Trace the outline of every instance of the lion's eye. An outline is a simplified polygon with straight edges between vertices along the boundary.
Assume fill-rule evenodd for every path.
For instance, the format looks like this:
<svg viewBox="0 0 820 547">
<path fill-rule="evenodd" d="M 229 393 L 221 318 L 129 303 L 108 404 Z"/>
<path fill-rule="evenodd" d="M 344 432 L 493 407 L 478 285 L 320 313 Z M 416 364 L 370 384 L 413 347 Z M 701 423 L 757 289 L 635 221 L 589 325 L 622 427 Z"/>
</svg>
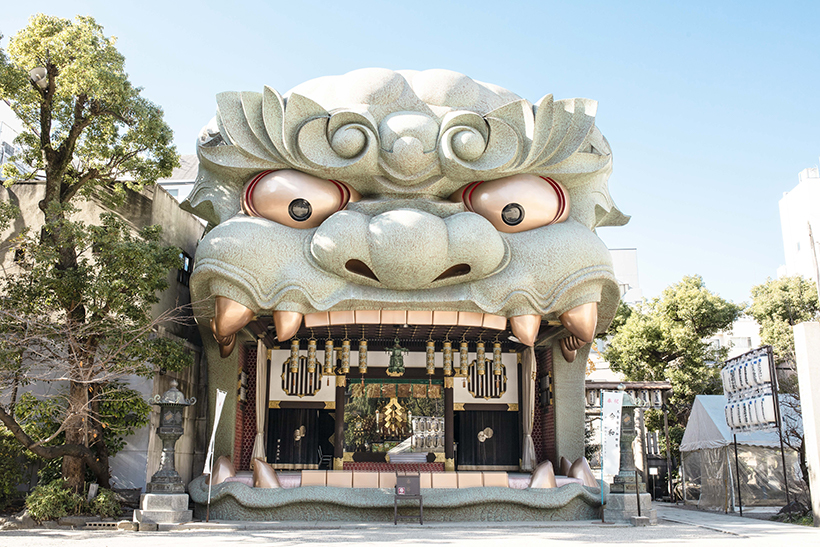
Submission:
<svg viewBox="0 0 820 547">
<path fill-rule="evenodd" d="M 255 176 L 246 186 L 243 193 L 242 206 L 244 212 L 251 216 L 262 217 L 293 228 L 315 228 L 331 215 L 345 207 L 349 201 L 356 201 L 361 196 L 345 184 L 338 181 L 321 179 L 298 171 L 286 170 L 266 171 Z"/>
<path fill-rule="evenodd" d="M 549 178 L 525 174 L 519 174 L 491 181 L 480 181 L 469 184 L 450 196 L 455 201 L 462 201 L 467 209 L 483 216 L 489 220 L 497 230 L 508 233 L 521 232 L 548 225 L 562 222 L 567 219 L 569 212 L 569 196 L 561 184 Z"/>
</svg>

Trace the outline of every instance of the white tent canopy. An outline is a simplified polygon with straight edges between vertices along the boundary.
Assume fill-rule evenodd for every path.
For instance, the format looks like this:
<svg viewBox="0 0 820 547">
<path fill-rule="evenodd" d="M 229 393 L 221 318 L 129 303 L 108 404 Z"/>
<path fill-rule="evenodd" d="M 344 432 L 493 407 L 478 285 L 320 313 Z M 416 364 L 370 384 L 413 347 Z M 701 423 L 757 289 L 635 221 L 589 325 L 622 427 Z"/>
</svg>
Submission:
<svg viewBox="0 0 820 547">
<path fill-rule="evenodd" d="M 727 399 L 722 395 L 697 395 L 680 446 L 681 452 L 689 452 L 704 449 L 712 449 L 724 447 L 733 443 L 733 435 L 725 420 L 724 407 Z M 770 432 L 746 432 L 737 434 L 737 441 L 738 445 L 780 448 L 779 434 L 775 430 Z M 786 410 L 781 406 L 781 413 Z"/>
</svg>

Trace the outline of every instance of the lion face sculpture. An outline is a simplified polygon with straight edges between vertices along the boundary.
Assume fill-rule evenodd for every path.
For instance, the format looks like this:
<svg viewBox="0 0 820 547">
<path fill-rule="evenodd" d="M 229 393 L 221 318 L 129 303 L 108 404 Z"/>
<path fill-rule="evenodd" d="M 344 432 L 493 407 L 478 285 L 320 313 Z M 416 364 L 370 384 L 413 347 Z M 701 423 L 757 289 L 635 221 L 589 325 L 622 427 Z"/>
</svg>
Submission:
<svg viewBox="0 0 820 547">
<path fill-rule="evenodd" d="M 525 345 L 535 344 L 542 322 L 568 329 L 560 345 L 568 359 L 613 318 L 620 295 L 608 251 L 593 230 L 600 225 L 623 225 L 627 219 L 614 207 L 606 186 L 612 162 L 609 145 L 594 123 L 596 103 L 588 99 L 556 100 L 548 95 L 534 105 L 506 90 L 446 70 L 404 71 L 366 69 L 306 82 L 282 96 L 267 86 L 262 93 L 228 92 L 217 95 L 218 115 L 202 132 L 198 141 L 199 173 L 188 206 L 214 226 L 199 245 L 190 287 L 196 301 L 214 296 L 212 330 L 225 355 L 232 351 L 236 333 L 256 315 L 272 315 L 278 340 L 288 340 L 302 328 L 361 323 L 479 326 L 500 331 L 507 328 Z"/>
</svg>

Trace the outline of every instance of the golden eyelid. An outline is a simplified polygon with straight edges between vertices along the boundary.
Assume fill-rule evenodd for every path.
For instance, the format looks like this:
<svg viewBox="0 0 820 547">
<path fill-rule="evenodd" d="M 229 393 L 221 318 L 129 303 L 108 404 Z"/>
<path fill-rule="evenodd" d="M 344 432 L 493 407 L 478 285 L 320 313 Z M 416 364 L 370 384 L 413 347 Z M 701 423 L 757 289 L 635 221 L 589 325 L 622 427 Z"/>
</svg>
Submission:
<svg viewBox="0 0 820 547">
<path fill-rule="evenodd" d="M 306 229 L 317 227 L 332 214 L 344 208 L 348 202 L 358 200 L 360 195 L 343 183 L 319 178 L 299 171 L 285 169 L 281 170 L 262 172 L 249 181 L 242 194 L 242 208 L 248 215 L 262 217 L 293 228 Z M 289 212 L 289 207 L 296 200 L 304 200 L 310 204 L 310 216 L 302 221 L 294 219 Z"/>
<path fill-rule="evenodd" d="M 569 199 L 568 194 L 561 184 L 549 178 L 526 174 L 519 174 L 495 180 L 470 184 L 458 192 L 467 209 L 483 216 L 491 222 L 498 231 L 509 233 L 515 233 L 565 221 L 569 214 Z M 515 225 L 507 224 L 502 217 L 502 211 L 509 205 L 523 209 L 523 218 Z"/>
</svg>

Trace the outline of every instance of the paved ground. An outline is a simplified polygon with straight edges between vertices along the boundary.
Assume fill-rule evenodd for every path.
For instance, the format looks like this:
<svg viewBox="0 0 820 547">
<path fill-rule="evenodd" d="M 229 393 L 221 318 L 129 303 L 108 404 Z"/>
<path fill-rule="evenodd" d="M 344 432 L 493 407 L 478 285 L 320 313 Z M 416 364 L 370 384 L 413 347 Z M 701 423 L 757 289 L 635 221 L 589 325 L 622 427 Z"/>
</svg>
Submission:
<svg viewBox="0 0 820 547">
<path fill-rule="evenodd" d="M 257 545 L 298 546 L 341 545 L 370 546 L 398 545 L 402 547 L 420 545 L 469 545 L 473 547 L 528 547 L 537 545 L 572 546 L 614 544 L 684 545 L 736 547 L 803 547 L 820 546 L 820 529 L 718 514 L 684 510 L 668 504 L 655 504 L 659 519 L 658 526 L 640 528 L 585 522 L 559 523 L 525 523 L 503 524 L 494 523 L 416 524 L 328 523 L 244 523 L 228 522 L 196 523 L 174 530 L 154 532 L 134 532 L 94 530 L 33 530 L 0 532 L 0 547 L 46 547 L 58 545 L 62 547 L 124 547 L 148 545 L 152 547 L 188 547 Z"/>
</svg>

